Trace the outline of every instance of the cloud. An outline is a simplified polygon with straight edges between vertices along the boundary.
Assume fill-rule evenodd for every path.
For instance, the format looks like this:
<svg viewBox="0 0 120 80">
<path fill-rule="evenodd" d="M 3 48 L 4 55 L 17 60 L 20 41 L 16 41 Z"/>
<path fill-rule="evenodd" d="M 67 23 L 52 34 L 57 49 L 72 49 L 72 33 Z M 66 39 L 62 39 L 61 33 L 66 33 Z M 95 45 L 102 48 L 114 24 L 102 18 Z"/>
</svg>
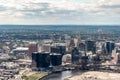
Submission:
<svg viewBox="0 0 120 80">
<path fill-rule="evenodd" d="M 0 0 L 0 22 L 3 23 L 28 23 L 30 22 L 39 24 L 40 23 L 68 23 L 66 24 L 71 23 L 83 24 L 96 23 L 106 23 L 113 22 L 113 24 L 115 20 L 119 25 L 120 18 L 119 12 L 120 13 L 119 7 L 120 9 L 120 0 L 100 0 L 93 2 L 89 3 L 83 2 L 82 3 L 78 1 L 66 0 L 60 0 L 62 1 L 54 0 Z M 13 19 L 12 21 L 10 20 Z"/>
<path fill-rule="evenodd" d="M 120 4 L 118 5 L 102 5 L 101 8 L 111 8 L 109 9 L 116 8 L 120 8 Z"/>
</svg>

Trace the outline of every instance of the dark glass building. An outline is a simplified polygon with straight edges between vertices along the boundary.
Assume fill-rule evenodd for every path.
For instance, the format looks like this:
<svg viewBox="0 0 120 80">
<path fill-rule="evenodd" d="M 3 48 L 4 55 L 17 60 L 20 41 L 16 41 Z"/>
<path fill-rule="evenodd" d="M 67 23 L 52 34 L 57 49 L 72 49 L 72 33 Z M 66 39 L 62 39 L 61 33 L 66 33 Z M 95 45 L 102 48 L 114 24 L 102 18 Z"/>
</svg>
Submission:
<svg viewBox="0 0 120 80">
<path fill-rule="evenodd" d="M 79 57 L 79 52 L 77 48 L 74 48 L 72 51 L 72 63 L 79 63 L 80 55 Z"/>
<path fill-rule="evenodd" d="M 40 68 L 44 68 L 49 67 L 50 63 L 50 57 L 49 53 L 42 53 L 36 52 L 32 54 L 32 63 L 33 61 L 32 66 L 38 68 L 39 69 Z"/>
<path fill-rule="evenodd" d="M 48 53 L 40 52 L 41 53 L 37 52 L 34 52 L 32 55 L 32 69 L 38 69 L 39 70 L 41 68 L 47 68 L 51 65 L 54 66 L 58 66 L 62 64 L 62 55 L 57 53 L 50 53 L 52 54 Z"/>
<path fill-rule="evenodd" d="M 59 48 L 61 56 L 62 54 L 63 56 L 66 52 L 66 46 L 56 46 Z"/>
<path fill-rule="evenodd" d="M 37 59 L 38 53 L 36 52 L 35 51 L 32 55 L 32 62 L 31 66 L 33 70 L 37 68 Z"/>
<path fill-rule="evenodd" d="M 60 49 L 57 47 L 51 47 L 51 53 L 60 53 Z"/>
<path fill-rule="evenodd" d="M 50 56 L 51 65 L 54 66 L 58 66 L 62 64 L 62 55 L 61 54 L 51 53 Z"/>
<path fill-rule="evenodd" d="M 86 47 L 87 49 L 86 50 L 88 51 L 92 51 L 93 54 L 97 53 L 96 52 L 96 42 L 91 40 L 84 42 L 86 43 Z"/>
<path fill-rule="evenodd" d="M 50 55 L 47 53 L 40 53 L 38 54 L 37 63 L 37 67 L 40 68 L 44 68 L 49 67 L 50 63 Z"/>
<path fill-rule="evenodd" d="M 113 41 L 111 44 L 111 49 L 114 50 L 115 48 L 115 43 Z"/>
<path fill-rule="evenodd" d="M 113 51 L 115 47 L 115 43 L 111 42 L 106 42 L 106 49 L 107 53 L 112 53 L 112 49 Z"/>
<path fill-rule="evenodd" d="M 78 45 L 78 49 L 81 51 L 85 51 L 85 43 L 81 43 Z"/>
<path fill-rule="evenodd" d="M 58 53 L 62 55 L 64 55 L 66 51 L 66 47 L 64 46 L 57 46 L 55 47 L 51 47 L 51 53 Z"/>
</svg>

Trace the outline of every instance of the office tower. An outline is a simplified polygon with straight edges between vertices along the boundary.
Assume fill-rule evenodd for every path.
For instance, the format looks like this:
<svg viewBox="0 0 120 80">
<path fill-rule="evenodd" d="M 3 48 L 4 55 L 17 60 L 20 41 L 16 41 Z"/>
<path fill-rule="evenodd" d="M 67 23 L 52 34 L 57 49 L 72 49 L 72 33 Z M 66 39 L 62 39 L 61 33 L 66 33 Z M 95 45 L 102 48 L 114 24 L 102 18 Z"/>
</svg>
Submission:
<svg viewBox="0 0 120 80">
<path fill-rule="evenodd" d="M 91 40 L 87 41 L 85 41 L 86 47 L 87 52 L 88 51 L 92 51 L 93 54 L 97 53 L 96 52 L 96 42 Z"/>
<path fill-rule="evenodd" d="M 58 66 L 62 64 L 62 55 L 60 54 L 55 53 L 51 53 L 50 56 L 51 65 L 54 66 Z"/>
<path fill-rule="evenodd" d="M 37 67 L 40 68 L 46 68 L 50 66 L 50 57 L 49 53 L 48 53 L 40 52 L 42 53 L 38 53 L 37 63 Z"/>
<path fill-rule="evenodd" d="M 115 48 L 115 43 L 113 42 L 111 42 L 111 49 L 114 50 Z"/>
<path fill-rule="evenodd" d="M 75 46 L 74 39 L 72 39 L 68 42 L 67 43 L 67 51 L 69 52 L 73 51 L 72 50 Z"/>
<path fill-rule="evenodd" d="M 66 52 L 66 47 L 64 46 L 53 46 L 55 47 L 51 47 L 51 53 L 60 53 L 58 54 L 64 55 Z"/>
<path fill-rule="evenodd" d="M 42 51 L 43 41 L 41 40 L 39 41 L 38 42 L 38 52 L 41 52 Z"/>
<path fill-rule="evenodd" d="M 33 69 L 36 68 L 38 69 L 43 68 L 49 67 L 50 63 L 50 57 L 49 53 L 45 53 L 41 52 L 42 53 L 37 52 L 33 52 L 35 53 L 32 53 L 32 67 Z"/>
<path fill-rule="evenodd" d="M 60 53 L 60 49 L 57 47 L 53 46 L 52 48 L 51 46 L 51 53 Z"/>
<path fill-rule="evenodd" d="M 29 45 L 29 49 L 28 53 L 29 51 L 28 56 L 31 57 L 33 52 L 37 52 L 38 50 L 38 46 L 36 42 L 30 42 Z"/>
<path fill-rule="evenodd" d="M 112 53 L 112 49 L 113 51 L 115 47 L 115 43 L 111 42 L 106 42 L 106 49 L 107 53 Z"/>
<path fill-rule="evenodd" d="M 62 54 L 63 56 L 66 52 L 66 46 L 56 46 L 59 48 L 61 56 Z"/>
<path fill-rule="evenodd" d="M 74 38 L 74 41 L 75 47 L 79 47 L 78 46 L 81 41 L 81 39 L 79 38 Z"/>
<path fill-rule="evenodd" d="M 112 52 L 111 47 L 111 42 L 106 42 L 106 49 L 107 53 L 111 53 Z"/>
<path fill-rule="evenodd" d="M 104 56 L 107 52 L 106 47 L 106 43 L 104 43 L 100 46 L 102 46 L 102 50 L 101 48 L 102 52 L 101 52 Z"/>
<path fill-rule="evenodd" d="M 75 47 L 74 39 L 71 39 L 69 45 L 69 47 Z"/>
<path fill-rule="evenodd" d="M 51 52 L 51 45 L 49 44 L 43 44 L 42 47 L 42 51 L 49 52 Z"/>
<path fill-rule="evenodd" d="M 79 43 L 78 47 L 79 53 L 80 51 L 81 56 L 85 56 L 86 51 L 86 47 L 85 43 Z"/>
<path fill-rule="evenodd" d="M 85 50 L 86 46 L 85 48 L 85 43 L 79 43 L 78 48 L 80 51 L 85 51 L 86 49 Z"/>
<path fill-rule="evenodd" d="M 72 53 L 72 63 L 77 64 L 75 63 L 79 63 L 80 55 L 79 57 L 79 52 L 77 48 L 73 48 Z"/>
<path fill-rule="evenodd" d="M 36 70 L 37 68 L 37 58 L 38 54 L 39 53 L 36 52 L 32 53 L 32 65 L 31 63 L 32 70 Z"/>
</svg>

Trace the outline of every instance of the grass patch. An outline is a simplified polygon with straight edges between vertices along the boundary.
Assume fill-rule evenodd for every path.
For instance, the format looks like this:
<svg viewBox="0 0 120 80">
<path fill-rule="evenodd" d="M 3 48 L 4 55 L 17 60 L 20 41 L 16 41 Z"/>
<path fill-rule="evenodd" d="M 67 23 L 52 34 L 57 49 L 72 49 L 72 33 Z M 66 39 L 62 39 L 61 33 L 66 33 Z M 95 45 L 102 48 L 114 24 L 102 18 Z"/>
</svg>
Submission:
<svg viewBox="0 0 120 80">
<path fill-rule="evenodd" d="M 25 80 L 38 80 L 43 77 L 47 75 L 47 73 L 36 73 L 30 76 L 22 76 L 22 79 Z"/>
<path fill-rule="evenodd" d="M 22 80 L 29 80 L 27 76 L 22 76 Z"/>
</svg>

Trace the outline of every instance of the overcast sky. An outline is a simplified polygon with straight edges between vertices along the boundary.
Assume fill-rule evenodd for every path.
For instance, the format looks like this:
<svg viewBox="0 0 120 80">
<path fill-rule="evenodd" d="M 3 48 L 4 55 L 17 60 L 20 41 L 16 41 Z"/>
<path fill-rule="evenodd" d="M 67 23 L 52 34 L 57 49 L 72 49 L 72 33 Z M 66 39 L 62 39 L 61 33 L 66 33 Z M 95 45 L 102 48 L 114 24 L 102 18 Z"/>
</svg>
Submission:
<svg viewBox="0 0 120 80">
<path fill-rule="evenodd" d="M 79 24 L 83 25 L 86 24 L 119 24 L 120 26 L 120 0 L 0 0 L 0 24 Z"/>
</svg>

